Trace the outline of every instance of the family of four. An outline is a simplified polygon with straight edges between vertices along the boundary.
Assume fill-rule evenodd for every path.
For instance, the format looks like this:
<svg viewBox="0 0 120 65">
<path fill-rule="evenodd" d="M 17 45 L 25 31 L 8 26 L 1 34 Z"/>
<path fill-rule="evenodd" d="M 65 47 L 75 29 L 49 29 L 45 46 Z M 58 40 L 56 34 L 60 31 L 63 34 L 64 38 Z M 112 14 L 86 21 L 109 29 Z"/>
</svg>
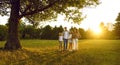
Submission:
<svg viewBox="0 0 120 65">
<path fill-rule="evenodd" d="M 74 50 L 78 50 L 78 38 L 82 37 L 81 36 L 78 30 L 76 29 L 78 28 L 74 28 L 70 29 L 70 31 L 67 30 L 67 27 L 65 27 L 63 32 L 60 32 L 59 35 L 59 47 L 60 51 L 65 50 L 66 51 L 67 50 L 71 51 Z M 69 46 L 69 47 L 68 48 L 68 46 Z"/>
</svg>

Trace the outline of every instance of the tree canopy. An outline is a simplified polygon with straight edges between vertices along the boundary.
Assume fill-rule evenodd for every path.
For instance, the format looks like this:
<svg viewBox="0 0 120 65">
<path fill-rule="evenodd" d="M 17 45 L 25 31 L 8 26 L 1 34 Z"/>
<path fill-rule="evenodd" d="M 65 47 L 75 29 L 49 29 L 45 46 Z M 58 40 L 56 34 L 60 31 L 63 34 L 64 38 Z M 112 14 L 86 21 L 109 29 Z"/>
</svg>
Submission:
<svg viewBox="0 0 120 65">
<path fill-rule="evenodd" d="M 57 14 L 62 14 L 66 15 L 66 20 L 72 19 L 75 23 L 78 22 L 79 22 L 84 19 L 81 17 L 82 13 L 81 13 L 80 9 L 88 6 L 95 6 L 99 4 L 99 1 L 97 0 L 20 0 L 20 5 L 19 18 L 25 17 L 29 19 L 29 20 L 40 21 L 52 20 L 57 18 Z M 14 0 L 1 0 L 0 3 L 0 14 L 3 15 L 7 15 L 10 11 L 10 7 L 12 3 L 13 5 L 14 1 Z M 18 0 L 15 0 L 16 1 Z"/>
</svg>

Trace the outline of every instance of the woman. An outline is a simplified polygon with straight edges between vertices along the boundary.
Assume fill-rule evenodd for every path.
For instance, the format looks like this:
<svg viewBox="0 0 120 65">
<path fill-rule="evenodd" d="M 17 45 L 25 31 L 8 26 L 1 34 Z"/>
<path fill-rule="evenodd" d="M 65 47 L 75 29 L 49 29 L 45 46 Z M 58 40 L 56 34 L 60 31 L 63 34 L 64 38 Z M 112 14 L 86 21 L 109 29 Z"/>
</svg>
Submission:
<svg viewBox="0 0 120 65">
<path fill-rule="evenodd" d="M 78 50 L 78 38 L 82 37 L 81 36 L 79 32 L 75 27 L 73 30 L 74 34 L 73 32 L 73 50 Z"/>
</svg>

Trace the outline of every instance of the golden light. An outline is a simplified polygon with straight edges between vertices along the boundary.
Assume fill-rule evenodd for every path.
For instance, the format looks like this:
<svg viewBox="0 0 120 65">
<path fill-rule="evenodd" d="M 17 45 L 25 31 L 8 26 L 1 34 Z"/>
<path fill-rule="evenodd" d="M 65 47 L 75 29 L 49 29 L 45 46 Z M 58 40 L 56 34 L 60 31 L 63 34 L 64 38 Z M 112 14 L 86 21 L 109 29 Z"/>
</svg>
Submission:
<svg viewBox="0 0 120 65">
<path fill-rule="evenodd" d="M 97 35 L 101 35 L 102 34 L 102 30 L 98 27 L 94 27 L 93 29 L 92 27 L 93 33 L 93 34 Z"/>
</svg>

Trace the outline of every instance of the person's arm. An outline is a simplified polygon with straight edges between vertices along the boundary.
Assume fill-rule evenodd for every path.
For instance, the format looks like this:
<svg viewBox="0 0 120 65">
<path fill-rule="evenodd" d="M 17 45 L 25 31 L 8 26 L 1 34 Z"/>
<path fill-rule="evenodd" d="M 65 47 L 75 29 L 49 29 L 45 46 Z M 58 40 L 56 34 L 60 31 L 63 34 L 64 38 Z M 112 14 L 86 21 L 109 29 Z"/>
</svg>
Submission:
<svg viewBox="0 0 120 65">
<path fill-rule="evenodd" d="M 78 31 L 77 33 L 77 37 L 80 38 L 81 38 L 81 35 Z"/>
<path fill-rule="evenodd" d="M 81 34 L 79 32 L 79 38 L 81 38 Z"/>
</svg>

